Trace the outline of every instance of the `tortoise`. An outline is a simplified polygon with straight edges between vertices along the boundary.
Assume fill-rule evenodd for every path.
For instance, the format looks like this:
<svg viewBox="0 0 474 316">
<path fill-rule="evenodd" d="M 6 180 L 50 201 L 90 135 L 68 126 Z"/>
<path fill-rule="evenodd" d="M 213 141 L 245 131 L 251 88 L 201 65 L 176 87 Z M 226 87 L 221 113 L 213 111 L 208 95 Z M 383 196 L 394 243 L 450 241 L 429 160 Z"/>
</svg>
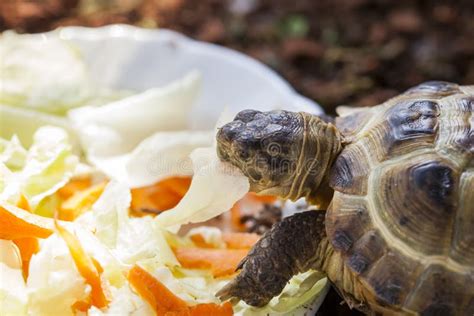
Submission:
<svg viewBox="0 0 474 316">
<path fill-rule="evenodd" d="M 220 159 L 238 167 L 249 180 L 251 192 L 276 195 L 284 199 L 297 200 L 305 197 L 312 209 L 287 217 L 267 231 L 239 265 L 240 273 L 216 294 L 221 299 L 243 300 L 252 306 L 264 306 L 273 297 L 279 294 L 293 275 L 313 268 L 325 272 L 332 284 L 352 308 L 356 308 L 368 314 L 447 315 L 474 315 L 474 86 L 460 86 L 449 82 L 434 81 L 421 84 L 375 107 L 365 108 L 338 107 L 338 116 L 334 120 L 301 112 L 297 113 L 282 110 L 266 112 L 245 110 L 237 114 L 234 120 L 219 129 L 217 135 L 217 152 Z"/>
</svg>

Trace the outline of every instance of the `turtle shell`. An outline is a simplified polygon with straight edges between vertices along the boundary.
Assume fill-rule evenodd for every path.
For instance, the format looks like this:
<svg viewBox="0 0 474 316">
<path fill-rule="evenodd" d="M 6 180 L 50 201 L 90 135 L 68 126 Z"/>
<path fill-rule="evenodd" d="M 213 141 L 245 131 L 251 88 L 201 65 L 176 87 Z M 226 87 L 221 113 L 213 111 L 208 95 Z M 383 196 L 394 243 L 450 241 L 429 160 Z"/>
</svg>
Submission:
<svg viewBox="0 0 474 316">
<path fill-rule="evenodd" d="M 344 115 L 336 119 L 336 124 L 348 143 L 335 161 L 330 174 L 330 185 L 336 192 L 327 213 L 326 222 L 328 238 L 343 260 L 345 269 L 362 285 L 363 291 L 355 296 L 371 305 L 371 309 L 382 311 L 386 308 L 429 315 L 474 315 L 474 86 L 464 86 L 443 82 L 430 82 L 420 85 L 376 107 L 356 110 L 341 109 Z"/>
</svg>

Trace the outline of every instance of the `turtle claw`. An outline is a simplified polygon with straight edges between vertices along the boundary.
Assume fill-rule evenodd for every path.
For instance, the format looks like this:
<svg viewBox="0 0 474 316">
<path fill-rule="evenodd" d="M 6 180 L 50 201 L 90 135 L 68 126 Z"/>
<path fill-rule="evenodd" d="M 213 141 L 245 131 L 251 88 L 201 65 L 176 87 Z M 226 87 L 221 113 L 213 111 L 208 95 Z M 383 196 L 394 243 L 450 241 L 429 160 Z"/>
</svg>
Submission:
<svg viewBox="0 0 474 316">
<path fill-rule="evenodd" d="M 238 303 L 241 299 L 238 294 L 238 287 L 235 286 L 235 281 L 233 280 L 227 284 L 221 289 L 216 293 L 216 297 L 218 297 L 221 301 L 225 301 L 230 300 L 231 303 L 234 304 Z"/>
<path fill-rule="evenodd" d="M 265 305 L 271 300 L 272 296 L 267 295 L 263 292 L 254 286 L 251 285 L 241 274 L 227 284 L 221 289 L 216 293 L 216 298 L 217 297 L 222 301 L 230 300 L 231 304 L 235 304 L 242 300 L 248 304 L 253 306 L 260 307 Z"/>
</svg>

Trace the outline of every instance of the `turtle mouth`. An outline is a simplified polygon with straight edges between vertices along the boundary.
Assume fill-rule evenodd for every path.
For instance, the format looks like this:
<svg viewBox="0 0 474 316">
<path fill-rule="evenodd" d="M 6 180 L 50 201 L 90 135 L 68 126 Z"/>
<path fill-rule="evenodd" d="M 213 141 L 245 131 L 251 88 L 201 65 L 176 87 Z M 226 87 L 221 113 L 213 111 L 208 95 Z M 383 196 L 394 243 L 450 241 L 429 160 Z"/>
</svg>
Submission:
<svg viewBox="0 0 474 316">
<path fill-rule="evenodd" d="M 235 160 L 233 157 L 232 150 L 232 140 L 224 133 L 222 128 L 221 127 L 218 131 L 216 138 L 217 142 L 217 149 L 216 147 L 218 157 L 221 161 L 230 163 L 235 166 L 240 168 L 239 164 Z"/>
</svg>

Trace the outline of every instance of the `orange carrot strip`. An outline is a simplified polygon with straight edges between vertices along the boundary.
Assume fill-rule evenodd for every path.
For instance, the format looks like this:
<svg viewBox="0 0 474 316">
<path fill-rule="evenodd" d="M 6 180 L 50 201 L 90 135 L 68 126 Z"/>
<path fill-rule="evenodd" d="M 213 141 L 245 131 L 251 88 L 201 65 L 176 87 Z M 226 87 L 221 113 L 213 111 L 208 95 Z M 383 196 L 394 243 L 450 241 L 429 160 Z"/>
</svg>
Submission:
<svg viewBox="0 0 474 316">
<path fill-rule="evenodd" d="M 37 253 L 39 250 L 39 243 L 37 238 L 31 237 L 26 237 L 24 238 L 14 239 L 13 241 L 19 249 L 22 261 L 22 267 L 23 275 L 26 281 L 28 275 L 29 267 L 29 263 L 33 254 Z"/>
<path fill-rule="evenodd" d="M 214 248 L 216 247 L 212 244 L 207 243 L 203 236 L 200 234 L 193 234 L 195 235 L 191 235 L 190 238 L 192 240 L 196 247 L 201 248 Z"/>
<path fill-rule="evenodd" d="M 193 306 L 187 307 L 189 308 L 185 310 L 175 311 L 170 311 L 163 314 L 166 316 L 229 316 L 233 315 L 232 303 L 226 302 L 220 305 L 213 303 L 206 303 L 200 304 Z"/>
<path fill-rule="evenodd" d="M 27 211 L 31 212 L 30 206 L 28 201 L 26 197 L 22 194 L 21 193 L 19 200 L 16 205 L 17 205 L 17 207 Z"/>
<path fill-rule="evenodd" d="M 75 193 L 62 203 L 58 213 L 58 218 L 62 220 L 68 221 L 72 221 L 82 214 L 91 209 L 92 205 L 97 201 L 103 192 L 107 183 L 108 182 L 103 182 L 92 186 L 82 191 L 76 191 Z"/>
<path fill-rule="evenodd" d="M 145 209 L 160 211 L 164 211 L 172 208 L 178 204 L 181 199 L 186 193 L 191 182 L 191 177 L 172 177 L 163 180 L 153 185 L 134 189 L 131 190 L 132 196 L 132 201 L 131 206 L 132 210 L 139 211 Z"/>
<path fill-rule="evenodd" d="M 137 265 L 134 265 L 130 271 L 129 270 L 128 279 L 130 283 L 135 289 L 141 297 L 147 301 L 157 313 L 159 315 L 164 315 L 165 312 L 170 311 L 178 311 L 183 309 L 187 309 L 187 304 L 181 299 L 172 293 L 167 287 L 145 270 Z"/>
<path fill-rule="evenodd" d="M 91 304 L 99 308 L 106 307 L 108 304 L 108 299 L 104 290 L 100 274 L 92 258 L 85 252 L 76 236 L 74 235 L 64 228 L 56 221 L 55 224 L 57 231 L 66 243 L 77 268 L 79 272 L 86 281 L 91 287 Z"/>
<path fill-rule="evenodd" d="M 71 307 L 74 313 L 75 313 L 78 311 L 83 312 L 87 312 L 92 305 L 89 296 L 89 299 L 84 300 L 76 301 Z"/>
<path fill-rule="evenodd" d="M 277 199 L 277 197 L 272 195 L 259 195 L 253 192 L 249 192 L 247 197 L 254 200 L 258 201 L 262 203 L 274 203 Z"/>
<path fill-rule="evenodd" d="M 179 262 L 184 268 L 205 269 L 210 269 L 214 277 L 219 277 L 233 274 L 241 260 L 247 255 L 249 249 L 215 249 L 193 248 L 176 248 L 174 252 Z"/>
<path fill-rule="evenodd" d="M 200 304 L 190 307 L 190 315 L 193 316 L 224 316 L 233 315 L 232 303 L 228 302 L 223 303 L 225 304 L 220 305 L 212 303 L 204 304 Z"/>
<path fill-rule="evenodd" d="M 33 254 L 37 253 L 39 250 L 39 243 L 37 238 L 33 237 L 23 237 L 25 238 L 14 239 L 13 241 L 19 249 L 22 261 L 22 270 L 24 279 L 26 280 L 28 276 L 29 267 L 29 263 Z M 22 193 L 18 202 L 17 203 L 17 207 L 26 211 L 31 212 L 29 203 L 25 196 Z"/>
<path fill-rule="evenodd" d="M 248 249 L 252 247 L 260 238 L 261 237 L 257 234 L 253 233 L 233 233 L 227 232 L 222 234 L 222 238 L 223 240 L 226 244 L 227 248 L 232 249 Z"/>
<path fill-rule="evenodd" d="M 130 283 L 141 297 L 149 303 L 157 315 L 172 316 L 229 316 L 233 314 L 232 305 L 228 302 L 222 305 L 218 305 L 213 303 L 204 304 L 200 304 L 193 306 L 188 306 L 185 301 L 175 295 L 162 283 L 142 268 L 136 265 L 129 271 L 128 278 Z"/>
<path fill-rule="evenodd" d="M 53 233 L 54 224 L 52 219 L 33 214 L 23 209 L 5 203 L 5 204 L 0 205 L 0 239 L 4 239 L 11 240 L 26 237 L 31 237 L 46 238 Z"/>
<path fill-rule="evenodd" d="M 174 192 L 178 195 L 182 197 L 186 194 L 190 186 L 192 179 L 192 177 L 172 177 L 165 179 L 160 182 L 163 185 L 168 187 Z"/>
<path fill-rule="evenodd" d="M 57 192 L 61 199 L 64 200 L 68 199 L 70 197 L 78 191 L 82 191 L 88 188 L 92 185 L 92 179 L 89 177 L 83 177 L 81 178 L 76 178 L 71 180 L 61 188 Z"/>
<path fill-rule="evenodd" d="M 245 225 L 241 222 L 242 215 L 243 217 L 240 200 L 233 205 L 233 206 L 230 211 L 231 217 L 231 224 L 233 229 L 237 231 L 245 231 L 246 229 Z"/>
</svg>

